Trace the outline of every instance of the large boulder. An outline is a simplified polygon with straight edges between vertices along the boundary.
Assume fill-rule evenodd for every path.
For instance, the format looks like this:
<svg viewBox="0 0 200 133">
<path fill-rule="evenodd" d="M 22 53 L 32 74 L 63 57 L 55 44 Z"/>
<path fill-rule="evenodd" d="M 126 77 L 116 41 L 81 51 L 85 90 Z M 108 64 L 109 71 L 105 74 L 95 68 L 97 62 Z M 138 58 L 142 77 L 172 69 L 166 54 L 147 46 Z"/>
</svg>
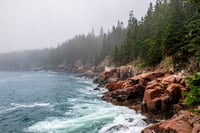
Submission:
<svg viewBox="0 0 200 133">
<path fill-rule="evenodd" d="M 142 108 L 143 112 L 149 113 L 152 115 L 154 114 L 159 116 L 161 115 L 165 118 L 172 116 L 174 112 L 176 112 L 185 107 L 181 106 L 183 105 L 179 105 L 180 101 L 183 97 L 182 95 L 182 91 L 186 91 L 187 89 L 185 86 L 183 77 L 182 77 L 178 75 L 172 75 L 164 74 L 164 76 L 162 77 L 155 78 L 155 79 L 147 83 L 145 90 L 143 99 Z M 172 106 L 175 104 L 176 104 L 176 106 Z"/>
<path fill-rule="evenodd" d="M 106 88 L 110 91 L 121 89 L 122 89 L 124 85 L 126 82 L 127 81 L 117 81 L 119 82 L 114 82 L 106 85 Z"/>
<path fill-rule="evenodd" d="M 102 99 L 115 104 L 123 105 L 127 105 L 127 102 L 133 105 L 137 104 L 141 105 L 142 112 L 158 116 L 158 117 L 162 116 L 162 118 L 167 118 L 172 116 L 174 112 L 176 112 L 183 108 L 184 107 L 180 104 L 179 104 L 181 99 L 183 98 L 182 93 L 182 91 L 186 91 L 187 89 L 185 86 L 185 82 L 184 78 L 180 75 L 174 75 L 176 74 L 171 75 L 170 73 L 156 72 L 150 72 L 131 77 L 125 80 L 120 80 L 118 76 L 119 76 L 122 70 L 118 69 L 112 69 L 110 70 L 105 72 L 101 74 L 101 80 L 106 81 L 106 88 L 107 88 L 109 92 L 105 93 Z M 176 106 L 173 105 L 175 104 Z"/>
<path fill-rule="evenodd" d="M 105 67 L 105 71 L 99 74 L 98 76 L 94 81 L 94 83 L 96 83 L 103 87 L 107 84 L 119 81 L 120 80 L 125 80 L 131 77 L 136 75 L 137 73 L 138 75 L 138 71 L 136 71 L 134 67 L 130 65 L 129 66 L 113 67 Z"/>
<path fill-rule="evenodd" d="M 161 133 L 199 133 L 200 131 L 200 126 L 199 121 L 200 123 L 200 118 L 199 116 L 187 111 L 181 110 L 183 111 L 179 111 L 177 115 L 174 115 L 171 119 L 163 121 L 159 123 L 154 124 L 146 128 L 141 132 L 143 133 L 148 133 L 152 132 Z"/>
<path fill-rule="evenodd" d="M 184 76 L 178 75 L 173 74 L 175 75 L 170 75 L 163 78 L 161 82 L 163 85 L 168 85 L 172 83 L 177 83 L 183 85 L 185 85 L 185 81 L 183 77 Z"/>
</svg>

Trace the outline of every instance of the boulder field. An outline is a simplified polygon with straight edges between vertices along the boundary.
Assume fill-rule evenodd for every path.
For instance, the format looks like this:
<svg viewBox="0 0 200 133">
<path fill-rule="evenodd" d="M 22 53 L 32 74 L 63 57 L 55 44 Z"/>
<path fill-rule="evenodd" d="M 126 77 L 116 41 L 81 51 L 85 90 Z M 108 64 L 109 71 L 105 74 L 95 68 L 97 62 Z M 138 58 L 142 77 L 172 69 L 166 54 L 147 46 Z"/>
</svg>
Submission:
<svg viewBox="0 0 200 133">
<path fill-rule="evenodd" d="M 143 130 L 143 133 L 150 133 L 154 132 L 165 133 L 165 132 L 170 133 L 175 133 L 173 132 L 182 133 L 196 133 L 200 132 L 200 120 L 198 115 L 198 117 L 192 114 L 187 111 L 183 111 L 187 106 L 182 102 L 184 98 L 183 92 L 189 90 L 186 86 L 184 78 L 182 74 L 176 74 L 172 72 L 150 72 L 139 74 L 131 74 L 132 71 L 122 72 L 118 69 L 114 68 L 110 70 L 100 73 L 97 79 L 94 80 L 94 82 L 99 84 L 100 88 L 103 86 L 108 89 L 108 92 L 104 93 L 102 99 L 108 102 L 110 102 L 116 105 L 128 106 L 130 108 L 140 112 L 152 120 L 159 120 L 168 119 L 168 120 L 152 125 Z"/>
</svg>

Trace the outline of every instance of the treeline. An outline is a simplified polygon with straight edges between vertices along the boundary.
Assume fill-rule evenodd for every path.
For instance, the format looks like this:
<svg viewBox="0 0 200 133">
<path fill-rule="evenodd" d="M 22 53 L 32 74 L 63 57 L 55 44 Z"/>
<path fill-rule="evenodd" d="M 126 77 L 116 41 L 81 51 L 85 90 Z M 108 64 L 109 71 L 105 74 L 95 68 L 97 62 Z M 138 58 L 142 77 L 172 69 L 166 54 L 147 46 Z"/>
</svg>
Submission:
<svg viewBox="0 0 200 133">
<path fill-rule="evenodd" d="M 154 7 L 151 3 L 145 16 L 139 21 L 135 18 L 132 11 L 130 12 L 129 17 L 129 23 L 127 29 L 127 33 L 124 41 L 121 46 L 116 46 L 113 51 L 112 56 L 114 62 L 118 64 L 125 64 L 140 58 L 143 66 L 153 66 L 159 63 L 163 59 L 167 56 L 171 56 L 173 60 L 174 67 L 184 67 L 190 57 L 196 55 L 200 55 L 200 16 L 198 12 L 200 12 L 199 7 L 200 3 L 198 0 L 194 1 L 178 0 L 157 0 Z"/>
<path fill-rule="evenodd" d="M 51 53 L 54 49 L 50 48 L 52 49 L 33 50 L 30 50 L 26 51 L 16 52 L 6 53 L 0 54 L 0 69 L 7 69 L 11 70 L 20 69 L 25 70 L 34 67 L 40 67 L 45 65 L 48 64 L 49 60 L 49 57 Z"/>
<path fill-rule="evenodd" d="M 151 2 L 145 16 L 138 21 L 134 16 L 133 11 L 130 11 L 127 29 L 123 27 L 123 22 L 118 21 L 116 26 L 113 26 L 111 31 L 105 33 L 101 27 L 99 35 L 95 35 L 93 30 L 86 35 L 78 35 L 71 39 L 62 43 L 56 48 L 9 53 L 7 54 L 0 54 L 0 68 L 8 67 L 25 68 L 48 66 L 56 67 L 61 64 L 64 65 L 76 65 L 77 63 L 90 66 L 97 65 L 108 55 L 112 57 L 112 61 L 117 65 L 126 64 L 135 60 L 139 60 L 142 62 L 142 66 L 154 66 L 160 63 L 161 60 L 168 56 L 172 57 L 174 67 L 179 67 L 177 68 L 185 67 L 190 57 L 195 56 L 200 57 L 200 4 L 199 0 L 157 0 L 155 6 Z"/>
<path fill-rule="evenodd" d="M 100 29 L 100 33 L 96 36 L 93 30 L 86 35 L 84 34 L 75 36 L 75 37 L 58 45 L 57 48 L 53 48 L 38 50 L 34 50 L 18 52 L 7 53 L 5 54 L 0 54 L 0 69 L 27 69 L 36 67 L 40 67 L 49 66 L 54 68 L 60 65 L 68 65 L 73 66 L 77 64 L 77 63 L 83 65 L 91 66 L 99 64 L 105 57 L 106 56 L 111 53 L 115 45 L 120 44 L 123 42 L 124 37 L 126 34 L 126 28 L 123 28 L 123 23 L 120 21 L 118 21 L 116 26 L 113 26 L 111 31 L 108 31 L 106 34 L 103 30 L 103 28 Z"/>
<path fill-rule="evenodd" d="M 74 38 L 64 42 L 53 51 L 52 52 L 50 56 L 50 60 L 49 64 L 51 65 L 55 65 L 55 66 L 60 64 L 71 65 L 75 65 L 77 61 L 78 62 L 84 65 L 98 65 L 105 57 L 106 56 L 110 54 L 115 46 L 121 44 L 123 41 L 124 37 L 126 33 L 126 29 L 124 28 L 123 27 L 123 23 L 119 21 L 118 21 L 116 26 L 112 26 L 112 32 L 108 31 L 108 33 L 104 33 L 103 28 L 100 29 L 100 32 L 98 36 L 95 36 L 93 29 L 92 32 L 88 33 L 88 35 L 79 35 Z"/>
</svg>

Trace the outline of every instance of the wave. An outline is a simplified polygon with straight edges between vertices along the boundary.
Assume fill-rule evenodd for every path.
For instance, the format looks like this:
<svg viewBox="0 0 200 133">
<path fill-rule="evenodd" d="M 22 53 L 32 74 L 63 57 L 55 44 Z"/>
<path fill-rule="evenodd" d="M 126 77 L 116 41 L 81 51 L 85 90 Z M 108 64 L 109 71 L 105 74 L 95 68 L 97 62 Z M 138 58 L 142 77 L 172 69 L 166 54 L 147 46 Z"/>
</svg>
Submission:
<svg viewBox="0 0 200 133">
<path fill-rule="evenodd" d="M 15 106 L 17 108 L 31 108 L 39 106 L 41 107 L 48 106 L 51 104 L 49 103 L 42 103 L 34 102 L 36 103 L 28 104 L 22 104 L 12 103 L 9 105 Z"/>
<path fill-rule="evenodd" d="M 143 121 L 143 117 L 144 119 L 145 117 L 139 114 L 129 113 L 131 114 L 123 114 L 123 115 L 121 114 L 115 117 L 114 121 L 111 123 L 106 125 L 102 128 L 100 129 L 98 133 L 134 133 L 132 132 L 136 133 L 140 133 L 142 129 L 144 129 L 145 125 L 146 126 L 148 125 Z"/>
<path fill-rule="evenodd" d="M 49 104 L 51 103 L 42 103 L 34 102 L 36 103 L 28 104 L 22 104 L 14 103 L 10 103 L 11 107 L 9 108 L 2 107 L 2 109 L 0 109 L 0 113 L 7 113 L 7 112 L 15 110 L 21 108 L 27 108 L 42 107 L 48 107 L 46 106 L 51 107 L 53 107 Z"/>
<path fill-rule="evenodd" d="M 145 117 L 141 115 L 136 113 L 136 112 L 125 107 L 120 107 L 111 105 L 102 107 L 102 104 L 100 107 L 100 105 L 96 107 L 97 112 L 93 112 L 95 111 L 93 110 L 84 109 L 87 114 L 82 113 L 85 115 L 72 118 L 65 118 L 67 117 L 59 118 L 48 118 L 44 121 L 40 121 L 31 126 L 24 130 L 27 132 L 55 132 L 59 131 L 72 132 L 77 131 L 77 129 L 81 130 L 90 125 L 93 125 L 94 123 L 103 122 L 107 121 L 107 122 L 111 124 L 105 124 L 105 122 L 102 128 L 102 123 L 100 124 L 101 128 L 94 132 L 103 133 L 132 133 L 132 132 L 136 133 L 140 133 L 142 129 L 146 126 L 146 123 L 141 119 L 145 118 Z M 76 115 L 71 113 L 75 113 L 73 109 L 72 111 L 66 113 L 68 114 L 74 115 Z M 80 113 L 84 110 L 82 109 L 78 112 Z M 94 107 L 90 107 L 93 108 L 94 110 Z M 119 128 L 116 127 L 118 126 Z"/>
</svg>

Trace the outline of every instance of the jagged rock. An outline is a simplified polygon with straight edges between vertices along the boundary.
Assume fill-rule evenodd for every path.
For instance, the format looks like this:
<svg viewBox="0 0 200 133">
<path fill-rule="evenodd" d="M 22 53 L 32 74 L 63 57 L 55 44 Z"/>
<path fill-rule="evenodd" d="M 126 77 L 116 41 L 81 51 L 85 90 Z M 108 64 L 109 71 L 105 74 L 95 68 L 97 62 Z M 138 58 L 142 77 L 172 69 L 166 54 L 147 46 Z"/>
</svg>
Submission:
<svg viewBox="0 0 200 133">
<path fill-rule="evenodd" d="M 172 107 L 173 114 L 175 114 L 184 108 L 179 104 L 173 104 Z"/>
<path fill-rule="evenodd" d="M 167 77 L 163 78 L 161 83 L 165 85 L 168 85 L 172 83 L 178 83 L 182 85 L 185 85 L 185 81 L 182 76 L 178 75 L 172 75 L 168 76 L 165 76 Z"/>
<path fill-rule="evenodd" d="M 140 132 L 143 133 L 159 133 L 159 123 L 157 123 L 152 125 L 151 125 Z"/>
<path fill-rule="evenodd" d="M 145 90 L 145 92 L 143 100 L 143 105 L 142 105 L 145 112 L 154 113 L 158 111 L 165 112 L 169 103 L 168 101 L 170 100 L 170 96 L 168 94 L 164 93 L 162 89 L 147 89 L 149 90 Z"/>
<path fill-rule="evenodd" d="M 128 127 L 120 124 L 118 125 L 116 125 L 106 130 L 106 132 L 111 133 L 113 133 L 120 130 L 127 130 L 128 128 Z"/>
<path fill-rule="evenodd" d="M 125 120 L 129 122 L 133 122 L 134 120 L 134 118 L 126 118 Z"/>
<path fill-rule="evenodd" d="M 156 78 L 165 76 L 164 75 L 164 73 L 160 72 L 147 72 L 149 73 L 144 73 L 133 77 L 130 79 L 140 80 L 141 79 L 145 79 L 149 81 L 151 81 L 155 79 Z"/>
<path fill-rule="evenodd" d="M 109 83 L 117 82 L 119 80 L 125 80 L 137 74 L 138 72 L 135 71 L 133 66 L 124 66 L 120 67 L 105 67 L 105 71 L 99 74 L 98 79 L 99 80 L 95 79 L 94 83 L 97 83 L 101 85 L 99 86 L 104 86 Z"/>
<path fill-rule="evenodd" d="M 182 91 L 186 91 L 187 89 L 182 82 L 182 85 L 181 83 L 183 80 L 181 76 L 177 75 L 172 75 L 164 74 L 165 77 L 160 77 L 153 80 L 147 83 L 144 94 L 142 108 L 143 111 L 149 113 L 153 114 L 158 115 L 158 114 L 166 117 L 170 117 L 174 113 L 184 108 L 181 106 L 172 106 L 175 104 L 179 105 L 178 104 L 181 98 L 182 99 L 183 98 L 182 93 Z"/>
<path fill-rule="evenodd" d="M 175 83 L 171 83 L 171 85 L 170 83 L 166 89 L 167 93 L 168 92 L 172 99 L 171 98 L 172 103 L 178 103 L 179 101 L 182 97 L 182 91 L 186 91 L 187 90 L 186 87 L 183 86 L 179 84 Z"/>
<path fill-rule="evenodd" d="M 200 123 L 200 116 L 196 116 L 191 119 L 189 119 L 189 123 L 192 124 L 192 125 L 196 123 Z"/>
<path fill-rule="evenodd" d="M 167 118 L 174 116 L 171 119 L 154 124 L 144 129 L 141 133 L 153 133 L 151 132 L 160 133 L 200 133 L 200 118 L 191 113 L 187 111 L 180 110 L 186 107 L 181 102 L 184 97 L 182 96 L 182 92 L 187 90 L 183 76 L 170 73 L 154 72 L 150 72 L 142 74 L 135 76 L 131 76 L 132 70 L 116 68 L 109 69 L 110 70 L 100 74 L 99 78 L 94 81 L 106 85 L 107 83 L 106 87 L 109 91 L 104 94 L 102 98 L 104 100 L 119 105 L 124 105 L 136 110 L 142 110 L 142 112 L 153 118 L 160 118 L 158 119 Z M 121 126 L 114 126 L 110 131 L 116 128 L 120 130 Z M 120 80 L 124 78 L 126 80 Z M 177 115 L 172 116 L 176 113 Z M 197 106 L 197 110 L 199 109 Z"/>
<path fill-rule="evenodd" d="M 119 82 L 114 82 L 107 85 L 106 84 L 106 88 L 110 91 L 121 89 L 123 88 L 124 83 L 126 83 L 126 81 L 117 81 Z"/>
<path fill-rule="evenodd" d="M 102 84 L 107 84 L 106 87 L 109 91 L 110 92 L 105 93 L 102 99 L 115 104 L 124 105 L 129 105 L 141 104 L 141 106 L 142 112 L 149 113 L 150 113 L 159 117 L 161 116 L 159 115 L 166 116 L 161 118 L 166 118 L 171 116 L 176 112 L 183 108 L 179 103 L 181 98 L 183 98 L 182 93 L 182 91 L 186 91 L 187 89 L 185 86 L 185 81 L 181 75 L 174 75 L 176 74 L 171 75 L 171 73 L 157 72 L 150 72 L 131 77 L 125 80 L 119 80 L 124 78 L 120 77 L 121 75 L 122 77 L 122 72 L 124 73 L 129 70 L 117 68 L 113 68 L 108 71 L 101 73 L 99 78 L 98 81 Z M 131 104 L 127 104 L 127 102 L 129 103 Z M 176 106 L 172 105 L 176 104 Z M 131 75 L 130 73 L 129 76 Z"/>
<path fill-rule="evenodd" d="M 160 126 L 159 124 L 160 132 L 170 132 L 185 133 L 191 133 L 192 131 L 192 125 L 189 124 L 188 120 L 190 113 L 188 112 L 183 111 L 177 116 L 176 116 L 169 120 L 161 122 Z"/>
<path fill-rule="evenodd" d="M 115 97 L 118 102 L 122 102 L 126 101 L 127 97 L 126 95 L 120 94 Z"/>
<path fill-rule="evenodd" d="M 200 122 L 199 121 L 193 124 L 193 128 L 192 133 L 200 133 Z"/>
<path fill-rule="evenodd" d="M 157 120 L 152 118 L 145 118 L 142 120 L 146 122 L 146 124 L 150 125 L 149 124 L 161 122 Z"/>
<path fill-rule="evenodd" d="M 200 119 L 199 116 L 187 111 L 182 110 L 180 111 L 179 111 L 177 115 L 174 115 L 171 119 L 163 121 L 159 123 L 154 124 L 146 128 L 141 132 L 143 133 L 148 133 L 152 131 L 156 132 L 157 133 L 199 133 L 200 129 L 200 125 L 199 123 Z"/>
<path fill-rule="evenodd" d="M 97 87 L 92 90 L 99 90 L 101 89 Z"/>
<path fill-rule="evenodd" d="M 95 76 L 95 75 L 94 71 L 90 70 L 86 70 L 88 71 L 84 72 L 84 76 L 89 77 L 91 78 Z"/>
<path fill-rule="evenodd" d="M 156 89 L 154 88 L 160 89 L 164 88 L 163 84 L 157 82 L 157 81 L 154 80 L 150 82 L 149 81 L 146 87 L 146 89 Z"/>
</svg>

